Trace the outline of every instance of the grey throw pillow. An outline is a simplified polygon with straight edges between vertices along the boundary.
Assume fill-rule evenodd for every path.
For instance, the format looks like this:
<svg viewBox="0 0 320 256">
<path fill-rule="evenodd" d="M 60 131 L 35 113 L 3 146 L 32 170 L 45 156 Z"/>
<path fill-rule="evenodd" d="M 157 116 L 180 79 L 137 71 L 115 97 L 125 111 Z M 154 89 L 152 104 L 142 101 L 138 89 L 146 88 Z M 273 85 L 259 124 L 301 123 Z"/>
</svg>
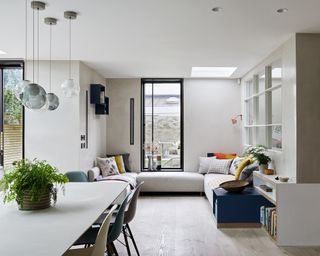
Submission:
<svg viewBox="0 0 320 256">
<path fill-rule="evenodd" d="M 245 167 L 241 173 L 240 178 L 240 180 L 249 180 L 247 181 L 252 182 L 253 176 L 253 171 L 259 170 L 258 169 L 259 165 L 257 161 L 255 161 L 255 162 Z"/>
</svg>

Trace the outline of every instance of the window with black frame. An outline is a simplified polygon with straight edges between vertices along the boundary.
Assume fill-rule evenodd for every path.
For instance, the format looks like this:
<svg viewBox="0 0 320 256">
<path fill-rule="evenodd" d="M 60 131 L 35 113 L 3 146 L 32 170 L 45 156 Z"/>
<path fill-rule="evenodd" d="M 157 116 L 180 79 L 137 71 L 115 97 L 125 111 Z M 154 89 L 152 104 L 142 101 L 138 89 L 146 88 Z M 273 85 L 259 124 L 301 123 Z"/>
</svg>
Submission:
<svg viewBox="0 0 320 256">
<path fill-rule="evenodd" d="M 23 63 L 19 61 L 0 61 L 0 110 L 0 148 L 1 148 L 0 155 L 0 164 L 3 170 L 11 169 L 13 161 L 20 160 L 24 157 L 24 110 L 22 105 L 15 96 L 14 89 L 17 83 L 23 80 Z"/>
<path fill-rule="evenodd" d="M 183 79 L 142 79 L 142 163 L 141 163 L 144 170 L 173 171 L 179 171 L 183 170 Z"/>
</svg>

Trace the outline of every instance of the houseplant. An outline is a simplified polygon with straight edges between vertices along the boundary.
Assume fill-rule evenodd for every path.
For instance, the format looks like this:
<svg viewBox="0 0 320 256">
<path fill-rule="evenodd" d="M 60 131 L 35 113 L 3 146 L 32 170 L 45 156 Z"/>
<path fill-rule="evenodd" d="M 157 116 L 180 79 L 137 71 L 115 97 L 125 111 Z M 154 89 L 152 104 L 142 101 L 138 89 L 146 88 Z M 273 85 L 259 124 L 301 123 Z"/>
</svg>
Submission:
<svg viewBox="0 0 320 256">
<path fill-rule="evenodd" d="M 15 200 L 18 204 L 20 210 L 33 210 L 44 209 L 50 207 L 52 198 L 56 202 L 57 185 L 63 186 L 69 180 L 65 175 L 58 173 L 57 169 L 48 164 L 47 162 L 34 159 L 33 161 L 27 160 L 14 161 L 13 165 L 13 169 L 4 175 L 3 179 L 0 181 L 0 185 L 3 189 L 4 195 L 4 204 Z"/>
<path fill-rule="evenodd" d="M 259 169 L 261 173 L 265 173 L 264 172 L 266 168 L 267 170 L 268 164 L 271 160 L 271 158 L 265 154 L 266 150 L 266 147 L 261 145 L 256 145 L 258 146 L 251 146 L 246 149 L 246 153 L 247 155 L 251 155 L 254 159 L 258 161 L 259 165 Z"/>
</svg>

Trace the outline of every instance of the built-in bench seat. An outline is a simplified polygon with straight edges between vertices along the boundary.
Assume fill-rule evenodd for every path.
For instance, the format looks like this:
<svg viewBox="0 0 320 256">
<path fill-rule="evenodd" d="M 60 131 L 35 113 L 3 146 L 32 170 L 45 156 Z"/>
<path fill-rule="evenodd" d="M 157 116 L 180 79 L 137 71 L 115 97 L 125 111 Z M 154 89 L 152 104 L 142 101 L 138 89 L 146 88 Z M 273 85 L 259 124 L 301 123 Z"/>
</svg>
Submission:
<svg viewBox="0 0 320 256">
<path fill-rule="evenodd" d="M 145 182 L 142 188 L 142 192 L 204 192 L 204 175 L 194 172 L 172 172 L 143 172 L 139 173 L 137 177 L 137 181 L 143 181 Z"/>
</svg>

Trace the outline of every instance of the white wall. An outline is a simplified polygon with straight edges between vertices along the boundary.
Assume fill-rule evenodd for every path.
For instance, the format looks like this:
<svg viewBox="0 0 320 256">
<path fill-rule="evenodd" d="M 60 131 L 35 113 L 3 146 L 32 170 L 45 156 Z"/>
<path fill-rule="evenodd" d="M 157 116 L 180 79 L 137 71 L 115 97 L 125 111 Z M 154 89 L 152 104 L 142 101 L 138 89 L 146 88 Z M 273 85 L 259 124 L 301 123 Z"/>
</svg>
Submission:
<svg viewBox="0 0 320 256">
<path fill-rule="evenodd" d="M 107 93 L 109 97 L 110 111 L 109 115 L 107 118 L 107 154 L 130 153 L 131 169 L 135 171 L 140 171 L 140 162 L 141 138 L 140 134 L 141 132 L 140 128 L 141 104 L 141 79 L 107 79 Z M 135 120 L 134 133 L 134 145 L 130 145 L 130 98 L 135 98 L 135 110 L 134 114 Z"/>
<path fill-rule="evenodd" d="M 68 76 L 68 61 L 52 61 L 52 91 L 60 98 L 60 105 L 58 109 L 54 111 L 34 111 L 26 110 L 25 119 L 25 156 L 30 159 L 37 158 L 42 160 L 46 160 L 63 172 L 81 169 L 85 171 L 91 167 L 95 153 L 104 154 L 105 149 L 101 144 L 105 145 L 105 122 L 92 114 L 92 106 L 90 110 L 89 125 L 92 127 L 89 139 L 89 150 L 84 150 L 80 152 L 80 134 L 85 134 L 83 129 L 85 120 L 84 88 L 88 87 L 90 82 L 106 82 L 103 78 L 83 64 L 78 61 L 73 61 L 72 66 L 72 76 L 76 83 L 80 83 L 82 91 L 79 97 L 66 98 L 62 95 L 61 84 Z M 39 83 L 48 91 L 49 61 L 40 61 L 40 76 Z M 28 65 L 27 78 L 32 79 L 32 70 L 31 65 Z M 96 126 L 99 126 L 99 135 L 102 139 L 98 144 Z"/>
<path fill-rule="evenodd" d="M 244 113 L 244 103 L 243 99 L 245 98 L 245 81 L 252 79 L 253 75 L 259 73 L 264 70 L 264 67 L 280 59 L 282 64 L 282 104 L 282 151 L 270 151 L 270 154 L 275 163 L 277 173 L 281 175 L 286 175 L 290 177 L 296 177 L 296 172 L 297 168 L 296 163 L 296 152 L 297 148 L 296 143 L 297 143 L 296 136 L 296 64 L 295 41 L 295 37 L 293 37 L 285 43 L 278 49 L 272 53 L 268 57 L 255 67 L 246 75 L 242 78 L 242 112 Z"/>
<path fill-rule="evenodd" d="M 231 124 L 231 118 L 241 113 L 241 87 L 237 84 L 236 80 L 193 79 L 184 79 L 184 143 L 185 171 L 194 171 L 198 170 L 199 156 L 205 156 L 209 152 L 225 152 L 242 154 L 242 149 L 241 122 L 235 125 Z"/>
</svg>

